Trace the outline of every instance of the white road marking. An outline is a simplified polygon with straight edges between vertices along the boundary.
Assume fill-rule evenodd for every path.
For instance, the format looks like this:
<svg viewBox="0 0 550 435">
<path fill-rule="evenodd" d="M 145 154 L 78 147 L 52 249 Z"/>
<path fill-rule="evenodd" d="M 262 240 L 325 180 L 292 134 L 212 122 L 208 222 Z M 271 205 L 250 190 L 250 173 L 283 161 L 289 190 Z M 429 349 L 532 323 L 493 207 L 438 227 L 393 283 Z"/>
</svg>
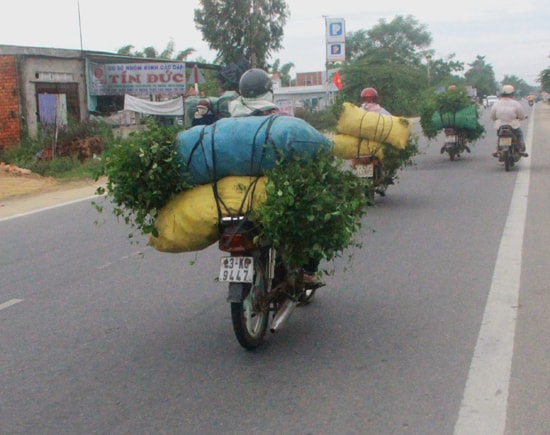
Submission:
<svg viewBox="0 0 550 435">
<path fill-rule="evenodd" d="M 517 167 L 518 172 L 510 207 L 498 253 L 490 290 L 466 384 L 464 395 L 454 433 L 458 435 L 490 434 L 495 435 L 503 434 L 505 430 L 510 378 L 520 285 L 523 240 L 527 208 L 530 177 L 530 157 L 521 160 Z M 527 152 L 531 155 L 534 112 L 532 111 L 526 143 Z M 497 176 L 508 176 L 504 173 Z"/>
<path fill-rule="evenodd" d="M 9 220 L 30 215 L 53 209 L 80 202 L 93 199 L 99 197 L 96 195 L 92 195 L 94 196 L 90 196 L 69 201 L 57 204 L 26 212 L 10 216 L 0 218 L 0 222 Z"/>
<path fill-rule="evenodd" d="M 23 301 L 23 299 L 12 299 L 4 303 L 0 304 L 0 310 L 7 308 L 16 304 Z"/>
</svg>

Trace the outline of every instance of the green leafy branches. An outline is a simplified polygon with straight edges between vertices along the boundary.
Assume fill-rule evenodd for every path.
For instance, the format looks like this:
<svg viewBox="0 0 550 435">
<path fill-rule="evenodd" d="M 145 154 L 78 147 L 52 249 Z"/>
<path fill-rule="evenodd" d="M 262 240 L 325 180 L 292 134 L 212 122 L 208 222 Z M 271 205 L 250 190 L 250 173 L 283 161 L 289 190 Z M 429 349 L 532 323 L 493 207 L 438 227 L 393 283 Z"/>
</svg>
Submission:
<svg viewBox="0 0 550 435">
<path fill-rule="evenodd" d="M 421 110 L 420 117 L 420 123 L 424 134 L 427 138 L 432 139 L 436 137 L 441 130 L 441 126 L 434 122 L 434 117 L 437 113 L 445 118 L 454 118 L 454 115 L 462 110 L 472 106 L 472 102 L 468 96 L 465 89 L 455 88 L 436 94 L 430 99 L 426 101 Z M 479 114 L 476 110 L 471 112 L 475 114 L 475 127 L 470 128 L 455 126 L 459 135 L 463 137 L 467 142 L 474 142 L 482 136 L 485 132 L 484 127 L 478 122 Z"/>
<path fill-rule="evenodd" d="M 407 144 L 402 150 L 389 145 L 384 148 L 384 155 L 383 164 L 385 170 L 390 177 L 396 177 L 397 171 L 406 167 L 414 164 L 414 157 L 420 153 L 418 146 L 418 137 L 415 135 L 410 135 L 408 139 Z"/>
<path fill-rule="evenodd" d="M 308 262 L 311 258 L 331 260 L 347 247 L 355 243 L 353 237 L 355 233 L 361 226 L 361 219 L 366 213 L 367 203 L 362 182 L 351 171 L 342 169 L 343 162 L 339 159 L 335 160 L 329 151 L 320 151 L 314 159 L 295 156 L 288 160 L 280 160 L 273 170 L 267 171 L 266 201 L 254 211 L 254 218 L 261 222 L 261 239 L 271 240 L 274 246 L 283 248 L 285 260 L 289 265 L 298 267 Z"/>
<path fill-rule="evenodd" d="M 95 175 L 96 182 L 102 175 L 107 177 L 106 186 L 97 188 L 96 194 L 109 196 L 115 206 L 113 212 L 115 216 L 123 218 L 126 224 L 141 231 L 141 233 L 157 235 L 154 222 L 158 212 L 173 195 L 190 187 L 187 183 L 187 177 L 184 170 L 184 165 L 177 151 L 175 140 L 177 130 L 173 128 L 162 128 L 153 122 L 149 122 L 145 131 L 132 133 L 126 138 L 114 143 L 112 147 L 103 154 L 101 167 Z M 95 203 L 96 208 L 100 213 L 104 208 Z"/>
</svg>

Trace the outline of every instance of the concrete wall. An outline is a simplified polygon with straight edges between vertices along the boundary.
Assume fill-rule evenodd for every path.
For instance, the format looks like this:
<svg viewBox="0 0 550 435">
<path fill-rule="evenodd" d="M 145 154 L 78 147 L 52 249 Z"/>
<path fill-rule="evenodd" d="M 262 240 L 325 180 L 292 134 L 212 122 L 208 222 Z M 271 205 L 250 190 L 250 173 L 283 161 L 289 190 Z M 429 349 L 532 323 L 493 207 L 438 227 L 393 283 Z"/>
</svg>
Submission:
<svg viewBox="0 0 550 435">
<path fill-rule="evenodd" d="M 68 109 L 68 115 L 79 121 L 87 120 L 87 96 L 85 72 L 85 61 L 81 59 L 69 59 L 41 56 L 21 56 L 19 76 L 20 90 L 24 102 L 23 115 L 26 121 L 29 136 L 34 137 L 38 131 L 38 105 L 37 90 L 41 84 L 50 85 L 53 89 L 57 86 L 62 89 L 64 85 L 76 85 L 77 110 Z M 54 91 L 50 93 L 64 93 Z"/>
</svg>

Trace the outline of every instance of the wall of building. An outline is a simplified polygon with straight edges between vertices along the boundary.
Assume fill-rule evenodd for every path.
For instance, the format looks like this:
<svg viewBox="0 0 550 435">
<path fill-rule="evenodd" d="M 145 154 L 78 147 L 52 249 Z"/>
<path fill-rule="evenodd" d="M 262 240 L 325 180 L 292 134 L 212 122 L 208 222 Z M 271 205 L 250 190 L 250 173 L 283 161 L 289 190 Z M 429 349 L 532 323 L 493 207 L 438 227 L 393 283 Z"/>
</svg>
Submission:
<svg viewBox="0 0 550 435">
<path fill-rule="evenodd" d="M 23 56 L 20 63 L 20 89 L 24 103 L 23 114 L 27 121 L 28 135 L 33 137 L 38 133 L 39 117 L 38 100 L 37 96 L 40 92 L 67 94 L 68 104 L 68 116 L 80 122 L 87 120 L 87 95 L 85 71 L 85 63 L 83 59 L 73 58 L 68 59 L 43 56 Z"/>
<path fill-rule="evenodd" d="M 21 121 L 18 89 L 17 76 L 17 64 L 16 57 L 11 55 L 0 55 L 0 149 L 7 149 L 19 143 L 21 139 Z"/>
<path fill-rule="evenodd" d="M 315 72 L 296 73 L 296 86 L 315 86 L 324 85 L 325 81 L 324 82 L 325 73 L 322 71 L 313 71 Z"/>
</svg>

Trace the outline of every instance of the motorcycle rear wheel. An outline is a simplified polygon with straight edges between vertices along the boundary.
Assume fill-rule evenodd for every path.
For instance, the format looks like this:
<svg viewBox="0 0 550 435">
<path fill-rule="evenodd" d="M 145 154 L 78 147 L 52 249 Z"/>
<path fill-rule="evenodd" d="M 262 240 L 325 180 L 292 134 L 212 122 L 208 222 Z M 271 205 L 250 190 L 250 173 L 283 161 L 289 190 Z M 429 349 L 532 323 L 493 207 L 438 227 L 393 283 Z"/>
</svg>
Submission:
<svg viewBox="0 0 550 435">
<path fill-rule="evenodd" d="M 455 156 L 456 154 L 454 149 L 452 148 L 450 149 L 449 150 L 449 156 L 451 161 L 454 161 L 455 160 Z"/>
<path fill-rule="evenodd" d="M 248 350 L 252 350 L 258 348 L 263 342 L 265 334 L 267 330 L 270 311 L 266 292 L 267 286 L 266 277 L 263 266 L 260 261 L 255 261 L 254 268 L 254 281 L 252 285 L 247 284 L 245 288 L 246 295 L 241 302 L 231 302 L 231 313 L 233 329 L 236 337 L 241 346 Z"/>
<path fill-rule="evenodd" d="M 506 172 L 510 171 L 511 165 L 512 156 L 511 155 L 508 151 L 504 151 L 503 153 L 503 157 L 505 169 Z"/>
</svg>

